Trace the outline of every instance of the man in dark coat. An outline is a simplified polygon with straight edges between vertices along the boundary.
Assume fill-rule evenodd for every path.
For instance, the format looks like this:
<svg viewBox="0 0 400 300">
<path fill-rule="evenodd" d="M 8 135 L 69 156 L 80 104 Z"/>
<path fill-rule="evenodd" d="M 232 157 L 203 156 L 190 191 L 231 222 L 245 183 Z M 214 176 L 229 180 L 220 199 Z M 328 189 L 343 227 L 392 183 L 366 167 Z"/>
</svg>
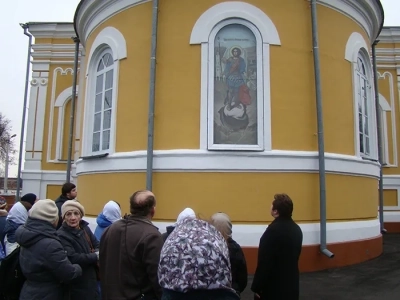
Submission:
<svg viewBox="0 0 400 300">
<path fill-rule="evenodd" d="M 299 300 L 299 273 L 298 262 L 302 247 L 303 235 L 301 229 L 292 219 L 293 203 L 289 196 L 285 194 L 276 194 L 273 199 L 271 210 L 271 214 L 275 219 L 267 228 L 260 240 L 258 255 L 258 262 L 256 271 L 251 289 L 255 294 L 255 299 L 266 300 Z"/>
<path fill-rule="evenodd" d="M 62 194 L 55 201 L 56 204 L 59 212 L 59 221 L 56 229 L 58 229 L 62 226 L 63 219 L 61 215 L 61 208 L 64 203 L 69 200 L 73 200 L 77 197 L 76 185 L 72 183 L 65 183 L 62 187 L 61 192 Z"/>
<path fill-rule="evenodd" d="M 19 261 L 22 271 L 26 279 L 19 299 L 23 300 L 34 299 L 52 300 L 55 299 L 64 299 L 67 292 L 64 288 L 64 284 L 82 275 L 82 270 L 80 266 L 69 261 L 60 240 L 57 236 L 55 228 L 58 222 L 58 210 L 53 200 L 39 200 L 31 208 L 27 222 L 16 230 L 16 240 L 21 246 Z"/>
<path fill-rule="evenodd" d="M 154 226 L 151 221 L 155 213 L 156 200 L 152 192 L 144 190 L 136 192 L 130 197 L 130 209 L 131 215 L 125 217 L 109 226 L 103 233 L 100 244 L 100 271 L 102 300 L 127 299 L 141 299 L 142 294 L 146 300 L 161 299 L 162 290 L 159 285 L 157 272 L 160 258 L 160 254 L 163 244 L 163 240 L 157 227 Z"/>
</svg>

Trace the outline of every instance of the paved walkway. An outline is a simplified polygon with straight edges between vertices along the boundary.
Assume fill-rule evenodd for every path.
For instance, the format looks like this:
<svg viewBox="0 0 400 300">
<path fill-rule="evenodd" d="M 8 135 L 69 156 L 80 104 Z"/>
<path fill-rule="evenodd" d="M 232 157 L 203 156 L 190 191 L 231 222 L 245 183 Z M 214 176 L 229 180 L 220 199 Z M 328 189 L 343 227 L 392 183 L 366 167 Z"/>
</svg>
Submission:
<svg viewBox="0 0 400 300">
<path fill-rule="evenodd" d="M 380 257 L 364 263 L 346 267 L 317 272 L 307 273 L 302 273 L 300 277 L 300 300 L 400 300 L 400 234 L 386 234 L 384 237 L 384 253 Z M 249 282 L 246 290 L 242 295 L 242 300 L 253 300 L 253 295 L 250 290 L 252 278 L 249 278 Z"/>
</svg>

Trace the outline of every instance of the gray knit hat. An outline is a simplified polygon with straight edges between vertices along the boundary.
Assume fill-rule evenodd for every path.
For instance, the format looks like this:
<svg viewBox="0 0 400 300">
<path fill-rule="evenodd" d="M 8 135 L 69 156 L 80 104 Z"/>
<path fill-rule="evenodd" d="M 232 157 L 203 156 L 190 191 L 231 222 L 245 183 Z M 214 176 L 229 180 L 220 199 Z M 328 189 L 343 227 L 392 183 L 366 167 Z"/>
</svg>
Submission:
<svg viewBox="0 0 400 300">
<path fill-rule="evenodd" d="M 45 199 L 47 200 L 40 200 L 35 203 L 29 211 L 29 216 L 32 218 L 41 220 L 49 222 L 53 224 L 54 223 L 58 220 L 58 209 L 54 201 L 49 199 Z"/>
</svg>

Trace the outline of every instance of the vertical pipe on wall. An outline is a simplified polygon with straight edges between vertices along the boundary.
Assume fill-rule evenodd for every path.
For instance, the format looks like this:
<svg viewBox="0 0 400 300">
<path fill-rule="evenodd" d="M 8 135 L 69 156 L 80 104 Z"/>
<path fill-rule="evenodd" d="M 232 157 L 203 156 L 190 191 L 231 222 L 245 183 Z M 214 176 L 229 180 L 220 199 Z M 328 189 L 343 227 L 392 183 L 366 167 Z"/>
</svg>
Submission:
<svg viewBox="0 0 400 300">
<path fill-rule="evenodd" d="M 28 48 L 27 61 L 26 73 L 24 98 L 23 107 L 20 136 L 19 155 L 18 163 L 17 180 L 16 195 L 15 200 L 16 202 L 20 200 L 21 179 L 22 161 L 23 150 L 25 134 L 26 110 L 27 112 L 28 89 L 29 85 L 30 65 L 30 60 L 32 44 L 32 35 L 28 33 L 29 25 L 27 24 L 20 24 L 24 31 L 24 35 L 28 36 L 29 40 Z"/>
<path fill-rule="evenodd" d="M 69 133 L 68 152 L 67 163 L 66 182 L 70 183 L 71 177 L 71 171 L 73 151 L 74 128 L 75 117 L 76 95 L 77 77 L 78 67 L 79 51 L 79 47 L 80 41 L 78 37 L 74 37 L 72 38 L 75 44 L 75 48 L 74 69 L 73 77 L 72 92 L 71 105 L 70 126 Z"/>
<path fill-rule="evenodd" d="M 382 134 L 382 130 L 381 132 L 382 124 L 380 109 L 378 83 L 378 77 L 376 57 L 376 52 L 375 50 L 376 46 L 379 42 L 379 40 L 375 40 L 372 46 L 372 59 L 373 63 L 374 83 L 375 102 L 376 110 L 377 133 L 378 151 L 378 160 L 380 164 L 380 168 L 379 191 L 379 217 L 381 234 L 387 232 L 384 228 L 383 205 L 384 207 L 383 198 L 383 155 Z"/>
<path fill-rule="evenodd" d="M 320 67 L 318 32 L 317 13 L 316 0 L 311 0 L 312 31 L 313 47 L 314 67 L 316 98 L 317 117 L 318 139 L 319 176 L 320 204 L 320 250 L 322 253 L 330 258 L 334 257 L 333 253 L 327 249 L 326 224 L 326 187 L 325 164 L 324 136 L 323 119 L 322 96 L 321 88 Z"/>
<path fill-rule="evenodd" d="M 158 18 L 158 8 L 159 0 L 153 0 L 152 27 L 151 45 L 150 68 L 150 74 L 149 97 L 148 126 L 148 135 L 147 158 L 146 181 L 146 190 L 152 190 L 153 164 L 154 133 L 154 121 L 155 99 L 155 92 L 156 70 L 156 62 L 157 40 Z"/>
</svg>

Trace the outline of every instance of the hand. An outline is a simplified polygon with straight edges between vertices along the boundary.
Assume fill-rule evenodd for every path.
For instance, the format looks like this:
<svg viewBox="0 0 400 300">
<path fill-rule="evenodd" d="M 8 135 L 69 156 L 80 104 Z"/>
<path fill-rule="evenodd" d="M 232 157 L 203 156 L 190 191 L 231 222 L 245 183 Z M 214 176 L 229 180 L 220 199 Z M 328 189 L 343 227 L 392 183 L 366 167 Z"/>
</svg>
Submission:
<svg viewBox="0 0 400 300">
<path fill-rule="evenodd" d="M 260 295 L 256 293 L 254 293 L 254 300 L 258 300 L 261 299 Z"/>
</svg>

